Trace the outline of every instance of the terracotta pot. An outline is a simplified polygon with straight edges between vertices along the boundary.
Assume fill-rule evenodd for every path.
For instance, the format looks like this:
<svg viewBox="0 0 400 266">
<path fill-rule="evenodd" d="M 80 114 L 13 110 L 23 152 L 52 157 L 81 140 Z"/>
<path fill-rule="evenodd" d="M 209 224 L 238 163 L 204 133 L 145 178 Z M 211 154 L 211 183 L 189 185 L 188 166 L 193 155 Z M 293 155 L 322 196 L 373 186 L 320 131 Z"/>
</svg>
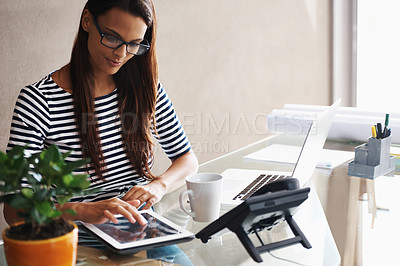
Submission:
<svg viewBox="0 0 400 266">
<path fill-rule="evenodd" d="M 56 265 L 75 265 L 76 261 L 78 240 L 78 229 L 75 224 L 71 223 L 75 227 L 72 231 L 64 235 L 50 239 L 27 241 L 10 239 L 5 234 L 6 228 L 2 233 L 4 244 L 4 250 L 8 266 L 15 266 L 36 265 L 40 266 L 49 265 L 53 266 Z"/>
</svg>

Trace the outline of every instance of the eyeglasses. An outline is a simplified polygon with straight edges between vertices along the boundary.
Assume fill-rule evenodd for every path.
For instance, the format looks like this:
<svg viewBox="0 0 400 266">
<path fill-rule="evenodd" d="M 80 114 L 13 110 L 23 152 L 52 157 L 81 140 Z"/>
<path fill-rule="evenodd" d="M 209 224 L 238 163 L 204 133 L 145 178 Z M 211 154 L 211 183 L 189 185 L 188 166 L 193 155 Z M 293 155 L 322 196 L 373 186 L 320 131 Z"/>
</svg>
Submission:
<svg viewBox="0 0 400 266">
<path fill-rule="evenodd" d="M 145 52 L 149 50 L 150 46 L 146 39 L 145 41 L 144 39 L 141 43 L 130 42 L 126 42 L 114 36 L 103 33 L 100 28 L 94 16 L 92 14 L 93 21 L 97 29 L 97 30 L 101 37 L 100 43 L 105 46 L 109 48 L 116 49 L 120 47 L 125 44 L 127 53 L 135 55 L 141 55 L 145 53 Z"/>
</svg>

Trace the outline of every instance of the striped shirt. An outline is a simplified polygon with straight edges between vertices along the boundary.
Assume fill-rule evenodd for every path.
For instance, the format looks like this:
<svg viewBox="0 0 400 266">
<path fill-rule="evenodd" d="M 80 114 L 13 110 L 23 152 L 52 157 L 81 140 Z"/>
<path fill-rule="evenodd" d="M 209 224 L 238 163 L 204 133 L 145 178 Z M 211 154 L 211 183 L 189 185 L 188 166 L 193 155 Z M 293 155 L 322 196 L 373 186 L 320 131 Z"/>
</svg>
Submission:
<svg viewBox="0 0 400 266">
<path fill-rule="evenodd" d="M 27 155 L 39 152 L 52 144 L 57 144 L 62 153 L 73 151 L 66 161 L 82 160 L 82 145 L 78 133 L 73 110 L 73 96 L 58 86 L 49 75 L 39 81 L 22 89 L 17 100 L 13 115 L 7 151 L 16 145 L 27 146 Z M 112 92 L 95 99 L 95 111 L 99 128 L 100 140 L 107 170 L 104 174 L 104 181 L 97 177 L 92 167 L 84 167 L 76 170 L 74 174 L 90 173 L 91 188 L 102 188 L 101 192 L 80 197 L 75 197 L 70 201 L 95 201 L 110 198 L 124 193 L 135 185 L 142 185 L 148 182 L 138 174 L 127 158 L 126 153 L 123 147 L 121 130 L 122 130 L 121 118 L 118 112 L 118 88 Z M 160 144 L 167 156 L 171 159 L 177 158 L 189 151 L 191 147 L 171 102 L 160 82 L 158 88 L 156 104 L 155 119 L 157 134 L 152 130 L 153 135 Z M 150 168 L 153 164 L 153 158 L 149 158 Z"/>
</svg>

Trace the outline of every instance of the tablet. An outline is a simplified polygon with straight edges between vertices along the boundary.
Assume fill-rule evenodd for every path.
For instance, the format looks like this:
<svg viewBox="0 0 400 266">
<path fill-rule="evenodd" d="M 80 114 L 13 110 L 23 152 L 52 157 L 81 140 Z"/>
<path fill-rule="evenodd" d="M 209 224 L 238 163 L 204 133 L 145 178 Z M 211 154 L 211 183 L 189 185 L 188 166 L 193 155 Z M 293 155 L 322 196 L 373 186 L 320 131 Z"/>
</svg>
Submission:
<svg viewBox="0 0 400 266">
<path fill-rule="evenodd" d="M 147 220 L 147 224 L 143 226 L 137 223 L 131 224 L 126 218 L 121 215 L 114 216 L 118 219 L 118 224 L 107 222 L 103 224 L 92 224 L 81 222 L 84 229 L 106 244 L 107 247 L 114 252 L 120 254 L 132 254 L 140 251 L 158 247 L 190 241 L 194 238 L 194 234 L 176 225 L 167 219 L 152 211 L 147 210 L 145 211 L 140 211 L 143 217 Z"/>
</svg>

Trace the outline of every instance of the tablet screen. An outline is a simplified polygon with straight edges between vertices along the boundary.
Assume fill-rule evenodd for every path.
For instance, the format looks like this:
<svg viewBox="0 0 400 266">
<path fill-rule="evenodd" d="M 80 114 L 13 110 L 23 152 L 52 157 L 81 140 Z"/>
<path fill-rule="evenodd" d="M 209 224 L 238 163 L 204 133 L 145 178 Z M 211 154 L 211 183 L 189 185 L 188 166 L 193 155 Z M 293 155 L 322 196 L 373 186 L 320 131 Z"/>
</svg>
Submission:
<svg viewBox="0 0 400 266">
<path fill-rule="evenodd" d="M 142 226 L 137 223 L 131 223 L 121 215 L 115 215 L 118 221 L 118 225 L 111 222 L 109 222 L 102 224 L 92 224 L 81 222 L 84 228 L 105 243 L 112 250 L 121 254 L 127 254 L 137 252 L 144 249 L 180 243 L 192 240 L 194 237 L 193 233 L 176 225 L 164 217 L 152 211 L 145 210 L 147 211 L 140 211 L 141 215 L 147 220 L 147 225 Z"/>
<path fill-rule="evenodd" d="M 137 223 L 131 224 L 126 218 L 122 217 L 118 217 L 118 225 L 111 222 L 108 222 L 104 224 L 93 225 L 117 241 L 121 244 L 139 240 L 153 239 L 153 238 L 171 235 L 177 234 L 179 231 L 173 228 L 162 221 L 151 215 L 147 213 L 143 213 L 142 216 L 147 220 L 147 224 L 142 226 Z"/>
</svg>

